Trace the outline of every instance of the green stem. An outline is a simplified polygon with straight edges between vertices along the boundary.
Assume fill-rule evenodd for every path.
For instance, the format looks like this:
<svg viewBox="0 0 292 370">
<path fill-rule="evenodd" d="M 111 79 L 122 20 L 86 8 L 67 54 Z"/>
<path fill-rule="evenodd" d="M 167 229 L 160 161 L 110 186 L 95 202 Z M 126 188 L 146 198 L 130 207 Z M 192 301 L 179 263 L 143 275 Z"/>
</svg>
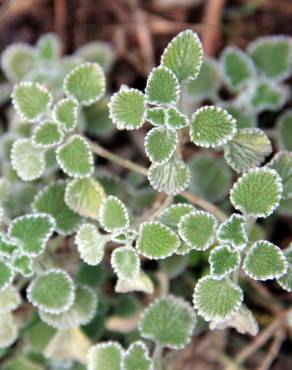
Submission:
<svg viewBox="0 0 292 370">
<path fill-rule="evenodd" d="M 156 344 L 153 355 L 154 370 L 162 370 L 162 352 L 163 348 L 160 344 L 156 343 Z"/>
</svg>

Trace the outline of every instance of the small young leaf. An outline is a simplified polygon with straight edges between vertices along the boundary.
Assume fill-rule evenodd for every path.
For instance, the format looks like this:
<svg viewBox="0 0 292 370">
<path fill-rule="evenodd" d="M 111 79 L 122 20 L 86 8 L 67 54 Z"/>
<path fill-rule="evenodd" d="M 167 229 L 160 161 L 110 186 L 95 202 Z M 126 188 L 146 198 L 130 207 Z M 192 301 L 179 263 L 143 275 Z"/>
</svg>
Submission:
<svg viewBox="0 0 292 370">
<path fill-rule="evenodd" d="M 99 212 L 102 202 L 105 197 L 105 193 L 103 188 L 98 181 L 90 177 L 83 179 L 74 179 L 70 181 L 66 187 L 65 196 L 65 202 L 69 207 L 71 209 L 80 215 L 93 219 L 97 220 Z"/>
<path fill-rule="evenodd" d="M 163 54 L 161 58 L 161 65 L 162 65 L 170 69 L 176 76 L 180 82 L 187 80 L 196 79 L 199 73 L 201 67 L 203 56 L 203 52 L 201 43 L 196 33 L 190 30 L 186 30 L 177 35 L 168 45 Z"/>
<path fill-rule="evenodd" d="M 173 227 L 177 227 L 181 220 L 183 216 L 190 213 L 190 212 L 194 211 L 194 207 L 191 205 L 183 203 L 177 203 L 179 204 L 174 204 L 164 210 L 160 217 L 160 222 L 168 226 Z"/>
<path fill-rule="evenodd" d="M 123 367 L 122 365 L 123 370 L 153 370 L 153 364 L 151 359 L 149 356 L 148 348 L 146 346 L 143 341 L 138 341 L 133 343 L 132 343 L 128 350 L 126 352 L 123 358 Z"/>
<path fill-rule="evenodd" d="M 16 85 L 15 86 L 12 93 L 12 101 L 15 108 L 17 112 L 23 120 L 30 122 L 35 122 L 42 118 L 42 116 L 48 112 L 52 103 L 52 96 L 46 88 L 38 83 L 32 82 L 23 82 Z"/>
<path fill-rule="evenodd" d="M 154 285 L 151 279 L 142 271 L 141 270 L 138 276 L 135 280 L 128 280 L 118 279 L 117 283 L 115 287 L 115 292 L 119 293 L 138 292 L 143 292 L 147 294 L 153 294 L 154 290 Z"/>
<path fill-rule="evenodd" d="M 132 247 L 126 247 L 120 247 L 114 250 L 111 256 L 111 264 L 113 268 L 119 279 L 126 280 L 135 280 L 138 276 L 140 268 L 140 262 L 139 257 L 136 252 Z"/>
<path fill-rule="evenodd" d="M 215 236 L 217 227 L 217 221 L 214 216 L 207 212 L 201 211 L 193 211 L 193 212 L 186 214 L 181 220 L 178 226 L 179 235 L 184 241 L 187 244 L 193 249 L 200 250 L 205 250 L 209 248 L 215 240 Z"/>
<path fill-rule="evenodd" d="M 0 257 L 6 257 L 10 258 L 19 248 L 19 243 L 15 240 L 9 238 L 5 235 L 1 233 L 0 234 Z"/>
<path fill-rule="evenodd" d="M 159 67 L 153 69 L 148 78 L 146 87 L 145 92 L 146 98 L 148 103 L 154 105 L 173 105 L 177 103 L 179 97 L 180 91 L 179 83 L 174 73 L 169 69 L 160 65 Z"/>
<path fill-rule="evenodd" d="M 64 81 L 64 90 L 67 96 L 75 98 L 79 104 L 86 106 L 90 105 L 96 102 L 101 99 L 105 92 L 105 85 L 106 85 L 104 73 L 102 69 L 99 64 L 87 62 L 76 67 L 68 74 Z"/>
<path fill-rule="evenodd" d="M 251 170 L 245 174 L 236 182 L 231 190 L 230 197 L 232 203 L 235 208 L 243 213 L 256 218 L 269 216 L 278 206 L 281 198 L 282 190 L 282 185 L 280 177 L 275 170 L 263 168 Z"/>
<path fill-rule="evenodd" d="M 96 344 L 95 346 L 91 348 L 88 354 L 88 370 L 122 370 L 121 364 L 123 356 L 123 351 L 120 345 L 116 342 L 112 342 L 108 341 L 110 342 Z"/>
<path fill-rule="evenodd" d="M 18 254 L 14 256 L 12 260 L 12 265 L 15 271 L 19 272 L 22 276 L 27 277 L 31 277 L 33 274 L 33 265 L 31 257 L 27 256 L 29 255 L 24 255 Z"/>
<path fill-rule="evenodd" d="M 176 131 L 167 129 L 162 127 L 155 127 L 148 132 L 145 138 L 145 150 L 147 155 L 152 162 L 159 164 L 163 164 L 169 161 L 175 150 L 178 142 L 178 137 Z"/>
<path fill-rule="evenodd" d="M 283 253 L 277 246 L 267 241 L 262 240 L 257 242 L 252 246 L 248 252 L 243 264 L 243 268 L 247 275 L 254 279 L 259 280 L 265 281 L 266 280 L 279 278 L 285 274 L 287 270 L 287 262 Z"/>
<path fill-rule="evenodd" d="M 39 58 L 45 61 L 51 61 L 56 62 L 60 56 L 61 52 L 61 48 L 60 41 L 57 34 L 52 33 L 48 33 L 46 34 L 41 36 L 38 41 L 36 46 L 37 48 L 37 54 Z"/>
<path fill-rule="evenodd" d="M 110 116 L 113 122 L 119 130 L 127 129 L 128 130 L 136 129 L 140 128 L 143 124 L 146 118 L 146 101 L 145 97 L 139 90 L 122 87 L 120 91 L 114 94 L 111 98 L 109 105 L 110 112 Z"/>
<path fill-rule="evenodd" d="M 274 169 L 280 176 L 282 180 L 283 190 L 282 198 L 287 199 L 292 198 L 292 152 L 288 152 L 282 151 L 276 154 L 273 158 L 267 165 L 267 167 Z"/>
<path fill-rule="evenodd" d="M 4 348 L 9 347 L 16 341 L 18 332 L 17 326 L 16 322 L 12 313 L 8 312 L 0 315 L 0 348 Z"/>
<path fill-rule="evenodd" d="M 139 237 L 137 241 L 136 247 L 139 252 L 143 255 L 151 259 L 162 259 L 168 257 L 176 252 L 180 244 L 180 241 L 177 235 L 169 228 L 165 226 L 158 222 L 146 222 L 141 225 L 139 231 Z"/>
<path fill-rule="evenodd" d="M 27 290 L 27 298 L 32 304 L 45 312 L 56 314 L 62 313 L 68 311 L 73 304 L 75 297 L 75 290 L 73 282 L 68 273 L 60 269 L 52 269 L 40 274 L 32 281 Z"/>
<path fill-rule="evenodd" d="M 280 278 L 277 281 L 282 288 L 291 293 L 292 291 L 292 245 L 289 246 L 289 247 L 284 250 L 283 251 L 285 257 L 287 262 L 287 272 Z"/>
<path fill-rule="evenodd" d="M 166 112 L 166 126 L 170 129 L 178 130 L 182 128 L 186 127 L 190 124 L 189 123 L 187 116 L 183 114 L 177 109 L 173 107 L 170 107 Z"/>
<path fill-rule="evenodd" d="M 221 108 L 212 106 L 206 106 L 197 110 L 193 115 L 191 120 L 191 124 L 190 133 L 191 141 L 200 146 L 207 147 L 215 147 L 223 145 L 233 138 L 236 132 L 236 126 L 235 121 L 231 115 Z"/>
<path fill-rule="evenodd" d="M 218 230 L 217 236 L 220 243 L 226 243 L 232 245 L 232 247 L 240 251 L 246 246 L 248 239 L 246 229 L 246 225 L 244 217 L 238 214 L 232 214 L 226 221 L 221 224 Z"/>
<path fill-rule="evenodd" d="M 45 246 L 47 242 L 51 236 L 55 228 L 55 222 L 52 216 L 44 213 L 38 213 L 34 214 L 28 214 L 17 218 L 9 225 L 8 232 L 9 237 L 13 238 L 19 241 L 21 250 L 23 254 L 33 257 L 40 255 L 44 250 Z"/>
<path fill-rule="evenodd" d="M 146 118 L 144 119 L 150 123 L 155 126 L 163 126 L 166 122 L 166 110 L 163 108 L 159 107 L 156 107 L 152 108 L 148 108 L 146 112 Z"/>
<path fill-rule="evenodd" d="M 53 121 L 49 120 L 45 121 L 44 121 L 39 125 L 35 128 L 32 138 L 32 142 L 36 147 L 45 148 L 47 148 L 54 147 L 62 143 L 63 138 L 63 134 L 57 123 Z"/>
<path fill-rule="evenodd" d="M 65 173 L 72 177 L 81 178 L 85 178 L 90 176 L 93 172 L 93 155 L 91 151 L 90 147 L 87 141 L 82 136 L 78 135 L 73 135 L 68 139 L 66 143 L 59 147 L 56 152 L 56 158 L 58 163 L 62 169 Z"/>
<path fill-rule="evenodd" d="M 277 124 L 279 145 L 283 150 L 292 151 L 292 109 L 290 109 L 285 111 L 279 118 Z"/>
<path fill-rule="evenodd" d="M 45 168 L 45 161 L 44 150 L 40 148 L 35 147 L 32 143 L 30 139 L 17 139 L 13 144 L 11 152 L 11 163 L 12 167 L 16 172 L 19 177 L 24 181 L 31 181 L 37 179 L 42 175 Z"/>
<path fill-rule="evenodd" d="M 1 316 L 2 314 L 10 312 L 18 308 L 21 302 L 21 298 L 19 293 L 17 290 L 14 286 L 11 285 L 6 288 L 0 292 L 0 312 Z"/>
<path fill-rule="evenodd" d="M 14 277 L 14 274 L 12 268 L 9 263 L 4 261 L 3 256 L 0 260 L 0 292 L 4 291 L 11 283 Z"/>
<path fill-rule="evenodd" d="M 209 261 L 211 269 L 211 273 L 212 277 L 221 279 L 222 278 L 229 275 L 233 271 L 239 267 L 240 261 L 240 255 L 238 251 L 232 249 L 227 245 L 220 245 L 212 250 L 209 257 Z"/>
<path fill-rule="evenodd" d="M 144 313 L 141 321 L 139 325 L 139 331 L 144 338 L 150 339 L 162 346 L 174 349 L 183 349 L 189 342 L 196 323 L 196 316 L 194 311 L 188 302 L 180 298 L 172 296 L 165 297 L 156 299 L 153 303 L 148 306 Z"/>
<path fill-rule="evenodd" d="M 252 168 L 260 166 L 264 161 L 266 157 L 272 152 L 272 148 L 271 143 L 268 137 L 265 132 L 257 128 L 247 128 L 238 130 L 234 138 L 230 141 L 224 146 L 224 155 L 227 162 L 236 172 L 245 172 Z"/>
<path fill-rule="evenodd" d="M 65 132 L 69 132 L 73 131 L 76 127 L 78 122 L 78 105 L 76 101 L 74 99 L 70 98 L 66 98 L 61 100 L 55 105 L 53 113 L 54 120 L 59 123 L 59 124 Z"/>
<path fill-rule="evenodd" d="M 240 308 L 243 298 L 242 290 L 235 284 L 228 279 L 218 280 L 208 276 L 207 276 L 200 279 L 196 285 L 194 293 L 194 307 L 198 310 L 198 314 L 204 318 L 207 322 L 213 320 L 219 322 L 230 319 Z"/>
<path fill-rule="evenodd" d="M 103 257 L 105 244 L 107 243 L 107 239 L 104 235 L 100 234 L 98 230 L 94 225 L 90 224 L 83 224 L 78 231 L 75 238 L 75 243 L 77 246 L 78 251 L 82 260 L 89 265 L 94 265 L 92 266 L 98 265 L 101 261 Z"/>
<path fill-rule="evenodd" d="M 121 231 L 129 226 L 129 217 L 128 212 L 125 206 L 118 198 L 113 196 L 109 196 L 104 200 L 100 209 L 99 215 L 99 219 L 102 226 L 106 231 L 111 232 Z"/>
</svg>

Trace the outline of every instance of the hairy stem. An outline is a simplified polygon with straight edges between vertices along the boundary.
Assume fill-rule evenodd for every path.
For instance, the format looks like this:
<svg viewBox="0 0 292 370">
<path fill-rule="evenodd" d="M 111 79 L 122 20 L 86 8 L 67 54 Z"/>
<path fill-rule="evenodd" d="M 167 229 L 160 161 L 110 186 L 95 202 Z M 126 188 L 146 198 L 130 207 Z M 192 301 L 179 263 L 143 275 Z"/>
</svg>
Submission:
<svg viewBox="0 0 292 370">
<path fill-rule="evenodd" d="M 162 370 L 162 349 L 163 349 L 161 345 L 157 343 L 156 344 L 153 355 L 154 370 Z"/>
</svg>

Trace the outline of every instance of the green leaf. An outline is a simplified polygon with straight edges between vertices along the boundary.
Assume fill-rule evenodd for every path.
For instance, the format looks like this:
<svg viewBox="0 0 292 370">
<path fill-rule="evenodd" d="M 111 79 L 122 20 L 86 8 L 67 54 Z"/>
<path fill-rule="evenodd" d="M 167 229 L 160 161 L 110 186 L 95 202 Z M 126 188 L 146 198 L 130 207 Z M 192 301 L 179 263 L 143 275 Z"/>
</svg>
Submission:
<svg viewBox="0 0 292 370">
<path fill-rule="evenodd" d="M 62 143 L 63 138 L 63 134 L 60 128 L 56 122 L 49 120 L 45 120 L 39 125 L 35 128 L 32 138 L 32 142 L 36 147 L 45 148 L 49 148 L 54 147 Z"/>
<path fill-rule="evenodd" d="M 113 268 L 119 279 L 126 280 L 133 280 L 137 278 L 139 274 L 140 268 L 140 261 L 139 257 L 136 252 L 133 248 L 129 246 L 121 247 L 114 250 L 111 256 L 111 264 Z"/>
<path fill-rule="evenodd" d="M 33 274 L 33 263 L 31 257 L 27 255 L 21 254 L 17 254 L 13 256 L 12 263 L 13 269 L 25 277 L 31 277 Z"/>
<path fill-rule="evenodd" d="M 30 122 L 36 122 L 42 118 L 49 110 L 53 100 L 52 96 L 46 88 L 38 83 L 32 82 L 22 82 L 14 86 L 12 94 L 12 101 L 15 108 L 17 112 L 23 120 Z"/>
<path fill-rule="evenodd" d="M 2 314 L 10 312 L 18 308 L 21 302 L 21 297 L 19 293 L 15 287 L 11 285 L 0 291 L 0 312 L 1 316 Z"/>
<path fill-rule="evenodd" d="M 261 240 L 252 245 L 245 258 L 243 264 L 243 268 L 247 275 L 254 279 L 259 280 L 265 281 L 266 280 L 279 278 L 284 275 L 287 271 L 287 262 L 283 253 L 277 246 L 267 241 Z"/>
<path fill-rule="evenodd" d="M 277 124 L 277 136 L 279 143 L 280 148 L 284 150 L 292 151 L 292 109 L 288 110 L 286 110 L 279 118 Z"/>
<path fill-rule="evenodd" d="M 245 104 L 241 106 L 238 106 L 238 102 L 235 98 L 235 100 L 228 102 L 224 102 L 224 104 L 221 104 L 222 108 L 223 108 L 228 111 L 228 112 L 236 121 L 236 123 L 237 129 L 248 128 L 252 128 L 256 126 L 257 125 L 257 121 L 256 112 L 252 111 L 250 111 L 250 107 Z"/>
<path fill-rule="evenodd" d="M 89 265 L 93 266 L 98 265 L 101 261 L 104 255 L 104 248 L 107 241 L 107 237 L 99 233 L 98 229 L 94 225 L 90 224 L 83 224 L 78 231 L 75 238 L 75 243 L 77 246 L 78 251 L 82 260 Z"/>
<path fill-rule="evenodd" d="M 51 269 L 39 274 L 30 284 L 27 290 L 27 297 L 30 302 L 41 310 L 45 312 L 56 314 L 62 313 L 68 311 L 73 305 L 75 297 L 75 288 L 72 280 L 68 273 L 60 269 Z"/>
<path fill-rule="evenodd" d="M 282 199 L 287 199 L 292 198 L 292 152 L 279 151 L 267 165 L 267 167 L 274 169 L 280 176 L 282 181 L 283 189 Z"/>
<path fill-rule="evenodd" d="M 150 123 L 155 126 L 163 126 L 166 122 L 166 113 L 167 111 L 163 108 L 159 107 L 155 107 L 153 108 L 148 108 L 146 112 L 146 118 L 144 119 Z"/>
<path fill-rule="evenodd" d="M 257 128 L 247 128 L 238 130 L 234 138 L 230 141 L 224 146 L 224 155 L 227 162 L 236 172 L 245 172 L 252 168 L 260 166 L 264 161 L 267 156 L 272 152 L 272 148 L 271 143 L 268 137 L 265 132 Z"/>
<path fill-rule="evenodd" d="M 110 117 L 119 130 L 127 129 L 128 130 L 136 129 L 140 128 L 143 124 L 146 118 L 146 101 L 145 97 L 139 90 L 135 89 L 131 89 L 123 86 L 120 91 L 116 93 L 111 97 L 109 105 L 110 113 Z"/>
<path fill-rule="evenodd" d="M 207 147 L 215 147 L 223 145 L 233 138 L 236 132 L 236 126 L 235 121 L 231 115 L 221 108 L 212 106 L 206 106 L 197 110 L 193 115 L 191 120 L 191 124 L 190 133 L 191 141 L 200 146 Z"/>
<path fill-rule="evenodd" d="M 260 72 L 267 78 L 279 81 L 285 79 L 290 75 L 291 71 L 291 66 L 292 62 L 291 55 L 291 38 L 284 36 L 268 36 L 259 38 L 248 46 L 248 51 Z"/>
<path fill-rule="evenodd" d="M 68 139 L 66 143 L 59 147 L 56 152 L 56 158 L 58 163 L 63 171 L 67 174 L 72 177 L 80 178 L 84 178 L 88 177 L 92 174 L 94 169 L 93 165 L 94 161 L 92 152 L 88 143 L 85 138 L 79 135 L 73 135 Z"/>
<path fill-rule="evenodd" d="M 144 312 L 142 319 L 139 325 L 139 331 L 143 337 L 154 341 L 163 347 L 167 347 L 173 349 L 182 349 L 189 343 L 196 323 L 196 315 L 189 303 L 180 298 L 171 295 L 166 297 L 156 299 L 153 303 L 150 304 Z"/>
<path fill-rule="evenodd" d="M 281 198 L 282 190 L 282 185 L 280 177 L 275 170 L 264 168 L 260 168 L 251 170 L 242 176 L 234 185 L 230 193 L 230 198 L 232 203 L 235 208 L 243 213 L 256 218 L 269 216 L 278 206 Z"/>
<path fill-rule="evenodd" d="M 163 259 L 175 253 L 181 243 L 177 235 L 169 228 L 165 226 L 158 222 L 145 222 L 140 225 L 139 233 L 139 237 L 137 241 L 136 246 L 137 250 L 143 255 L 151 259 Z"/>
<path fill-rule="evenodd" d="M 151 165 L 148 171 L 148 178 L 151 185 L 154 189 L 160 192 L 164 192 L 168 194 L 176 195 L 186 189 L 189 183 L 190 175 L 190 171 L 188 167 L 181 159 L 174 155 L 169 161 L 163 164 L 159 164 L 155 163 Z"/>
<path fill-rule="evenodd" d="M 178 141 L 178 137 L 176 131 L 167 129 L 162 127 L 155 127 L 148 132 L 145 138 L 145 149 L 146 153 L 152 163 L 153 162 L 159 164 L 163 164 L 167 162 L 172 156 L 176 148 Z"/>
<path fill-rule="evenodd" d="M 115 57 L 113 48 L 111 44 L 101 41 L 92 41 L 85 44 L 77 49 L 75 53 L 80 56 L 85 60 L 91 62 L 98 63 L 104 70 L 106 73 L 110 68 Z"/>
<path fill-rule="evenodd" d="M 60 180 L 47 186 L 39 191 L 35 197 L 33 201 L 32 208 L 34 212 L 43 212 L 51 215 L 54 219 L 56 223 L 56 230 L 59 234 L 64 235 L 69 235 L 73 233 L 79 226 L 81 221 L 81 217 L 76 213 L 71 210 L 64 201 L 66 182 Z"/>
<path fill-rule="evenodd" d="M 161 65 L 162 65 L 170 69 L 176 76 L 180 82 L 197 78 L 201 67 L 203 56 L 203 52 L 201 43 L 196 33 L 191 30 L 187 30 L 180 33 L 174 38 L 172 40 L 164 51 L 161 60 Z"/>
<path fill-rule="evenodd" d="M 0 348 L 4 348 L 9 347 L 16 341 L 18 332 L 17 326 L 16 322 L 12 313 L 8 312 L 0 315 Z"/>
<path fill-rule="evenodd" d="M 242 51 L 236 47 L 227 47 L 223 52 L 221 56 L 221 60 L 223 75 L 227 84 L 232 90 L 239 91 L 246 87 L 248 83 L 254 80 L 256 75 L 256 71 L 255 66 L 250 58 Z"/>
<path fill-rule="evenodd" d="M 65 79 L 63 88 L 67 96 L 75 98 L 79 104 L 86 106 L 90 105 L 96 102 L 101 99 L 105 92 L 106 83 L 104 73 L 102 69 L 99 64 L 87 62 L 76 67 L 67 75 Z"/>
<path fill-rule="evenodd" d="M 14 274 L 12 268 L 9 263 L 4 261 L 3 257 L 1 257 L 0 262 L 0 292 L 4 291 L 11 283 L 14 277 Z"/>
<path fill-rule="evenodd" d="M 176 253 L 176 255 L 173 255 L 163 260 L 159 261 L 159 267 L 162 273 L 168 274 L 167 275 L 170 280 L 171 279 L 177 278 L 179 276 L 186 270 L 188 263 L 187 259 L 186 257 L 182 255 L 178 255 L 179 253 L 180 247 L 179 249 Z"/>
<path fill-rule="evenodd" d="M 285 257 L 287 262 L 287 271 L 282 277 L 277 280 L 278 284 L 284 289 L 291 293 L 292 291 L 292 245 L 289 246 L 289 247 L 284 250 L 283 251 Z M 1 312 L 1 308 L 0 310 Z"/>
<path fill-rule="evenodd" d="M 173 107 L 171 107 L 167 109 L 166 114 L 166 126 L 170 129 L 178 130 L 182 128 L 186 127 L 190 124 L 189 123 L 187 116 L 183 114 L 177 109 Z"/>
<path fill-rule="evenodd" d="M 190 212 L 194 211 L 194 207 L 192 205 L 183 203 L 177 203 L 179 204 L 174 204 L 164 210 L 160 217 L 160 222 L 168 226 L 173 227 L 177 227 L 181 220 L 183 216 L 190 213 Z"/>
<path fill-rule="evenodd" d="M 54 328 L 61 330 L 66 330 L 77 327 L 88 324 L 93 318 L 96 312 L 97 306 L 97 297 L 94 290 L 85 285 L 77 285 L 75 293 L 75 299 L 73 304 L 68 311 L 61 313 L 51 313 L 44 311 L 40 311 L 40 316 L 43 321 Z"/>
<path fill-rule="evenodd" d="M 51 61 L 56 62 L 60 56 L 61 52 L 61 48 L 60 39 L 59 39 L 57 34 L 52 33 L 48 33 L 43 35 L 39 38 L 39 39 L 36 46 L 37 48 L 37 53 L 39 58 L 45 61 Z"/>
<path fill-rule="evenodd" d="M 211 273 L 212 277 L 221 279 L 229 275 L 234 270 L 239 268 L 240 262 L 240 255 L 238 251 L 231 249 L 231 247 L 227 245 L 219 245 L 210 252 L 209 261 L 211 269 Z"/>
<path fill-rule="evenodd" d="M 118 279 L 117 283 L 115 287 L 115 292 L 119 293 L 138 292 L 143 292 L 147 294 L 153 294 L 154 290 L 154 285 L 151 279 L 142 271 L 141 270 L 138 276 L 135 280 L 130 280 Z"/>
<path fill-rule="evenodd" d="M 186 214 L 181 220 L 178 226 L 179 235 L 187 245 L 188 244 L 192 249 L 201 250 L 205 250 L 209 248 L 214 242 L 217 228 L 217 221 L 215 217 L 208 212 L 200 211 L 193 211 L 193 212 Z"/>
<path fill-rule="evenodd" d="M 226 243 L 232 245 L 232 247 L 240 251 L 246 246 L 248 239 L 245 220 L 243 216 L 234 213 L 224 222 L 220 226 L 218 230 L 217 236 L 220 243 Z"/>
<path fill-rule="evenodd" d="M 146 87 L 145 91 L 146 99 L 149 104 L 156 105 L 173 105 L 177 103 L 179 97 L 180 91 L 179 83 L 174 73 L 169 69 L 163 66 L 158 67 L 153 69 L 148 78 Z"/>
<path fill-rule="evenodd" d="M 208 321 L 214 320 L 218 322 L 224 321 L 230 319 L 240 308 L 243 298 L 242 290 L 235 284 L 228 279 L 218 280 L 208 276 L 207 276 L 200 279 L 196 285 L 194 293 L 194 307 L 198 310 L 198 314 Z"/>
<path fill-rule="evenodd" d="M 66 98 L 61 100 L 54 106 L 53 114 L 54 120 L 59 123 L 59 124 L 65 132 L 69 132 L 73 131 L 76 127 L 78 122 L 78 105 L 76 101 L 74 99 L 70 98 Z"/>
<path fill-rule="evenodd" d="M 103 201 L 105 197 L 105 193 L 103 188 L 98 181 L 90 177 L 91 178 L 79 179 L 74 179 L 70 181 L 66 187 L 65 196 L 65 201 L 68 207 L 80 215 L 93 219 L 97 220 L 100 208 Z"/>
<path fill-rule="evenodd" d="M 16 240 L 8 238 L 7 236 L 1 233 L 0 234 L 0 257 L 6 257 L 10 258 L 19 248 L 19 244 Z"/>
<path fill-rule="evenodd" d="M 120 345 L 116 342 L 111 342 L 109 341 L 105 343 L 100 343 L 91 348 L 88 355 L 88 370 L 122 370 L 121 364 L 123 356 L 123 351 Z"/>
<path fill-rule="evenodd" d="M 102 226 L 105 230 L 109 232 L 113 232 L 120 231 L 126 229 L 129 225 L 129 217 L 128 212 L 125 206 L 118 198 L 113 196 L 109 196 L 104 200 L 100 209 L 99 220 Z"/>
<path fill-rule="evenodd" d="M 151 359 L 149 356 L 148 348 L 146 346 L 143 341 L 139 341 L 132 343 L 128 350 L 126 352 L 123 358 L 123 370 L 152 370 L 153 368 L 153 364 Z"/>
<path fill-rule="evenodd" d="M 31 181 L 39 178 L 43 174 L 45 167 L 45 161 L 44 150 L 40 148 L 35 147 L 32 143 L 30 139 L 17 139 L 13 144 L 11 152 L 11 163 L 12 167 L 16 172 L 19 177 L 24 181 Z"/>
</svg>

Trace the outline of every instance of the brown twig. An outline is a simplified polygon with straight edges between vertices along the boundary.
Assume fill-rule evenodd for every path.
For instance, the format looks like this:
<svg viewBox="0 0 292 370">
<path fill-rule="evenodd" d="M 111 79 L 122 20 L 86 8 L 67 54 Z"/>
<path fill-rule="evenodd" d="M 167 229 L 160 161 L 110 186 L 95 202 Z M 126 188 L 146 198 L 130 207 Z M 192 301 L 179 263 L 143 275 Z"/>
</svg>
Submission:
<svg viewBox="0 0 292 370">
<path fill-rule="evenodd" d="M 269 370 L 271 365 L 277 356 L 281 348 L 282 344 L 285 339 L 286 335 L 285 334 L 285 330 L 282 328 L 275 333 L 274 339 L 268 352 L 266 356 L 259 367 L 255 370 Z"/>
<path fill-rule="evenodd" d="M 66 52 L 67 42 L 67 34 L 66 30 L 67 24 L 67 1 L 65 0 L 55 0 L 54 3 L 54 24 L 55 32 L 57 33 L 61 40 L 61 44 L 63 49 L 65 49 L 61 51 Z"/>
</svg>

